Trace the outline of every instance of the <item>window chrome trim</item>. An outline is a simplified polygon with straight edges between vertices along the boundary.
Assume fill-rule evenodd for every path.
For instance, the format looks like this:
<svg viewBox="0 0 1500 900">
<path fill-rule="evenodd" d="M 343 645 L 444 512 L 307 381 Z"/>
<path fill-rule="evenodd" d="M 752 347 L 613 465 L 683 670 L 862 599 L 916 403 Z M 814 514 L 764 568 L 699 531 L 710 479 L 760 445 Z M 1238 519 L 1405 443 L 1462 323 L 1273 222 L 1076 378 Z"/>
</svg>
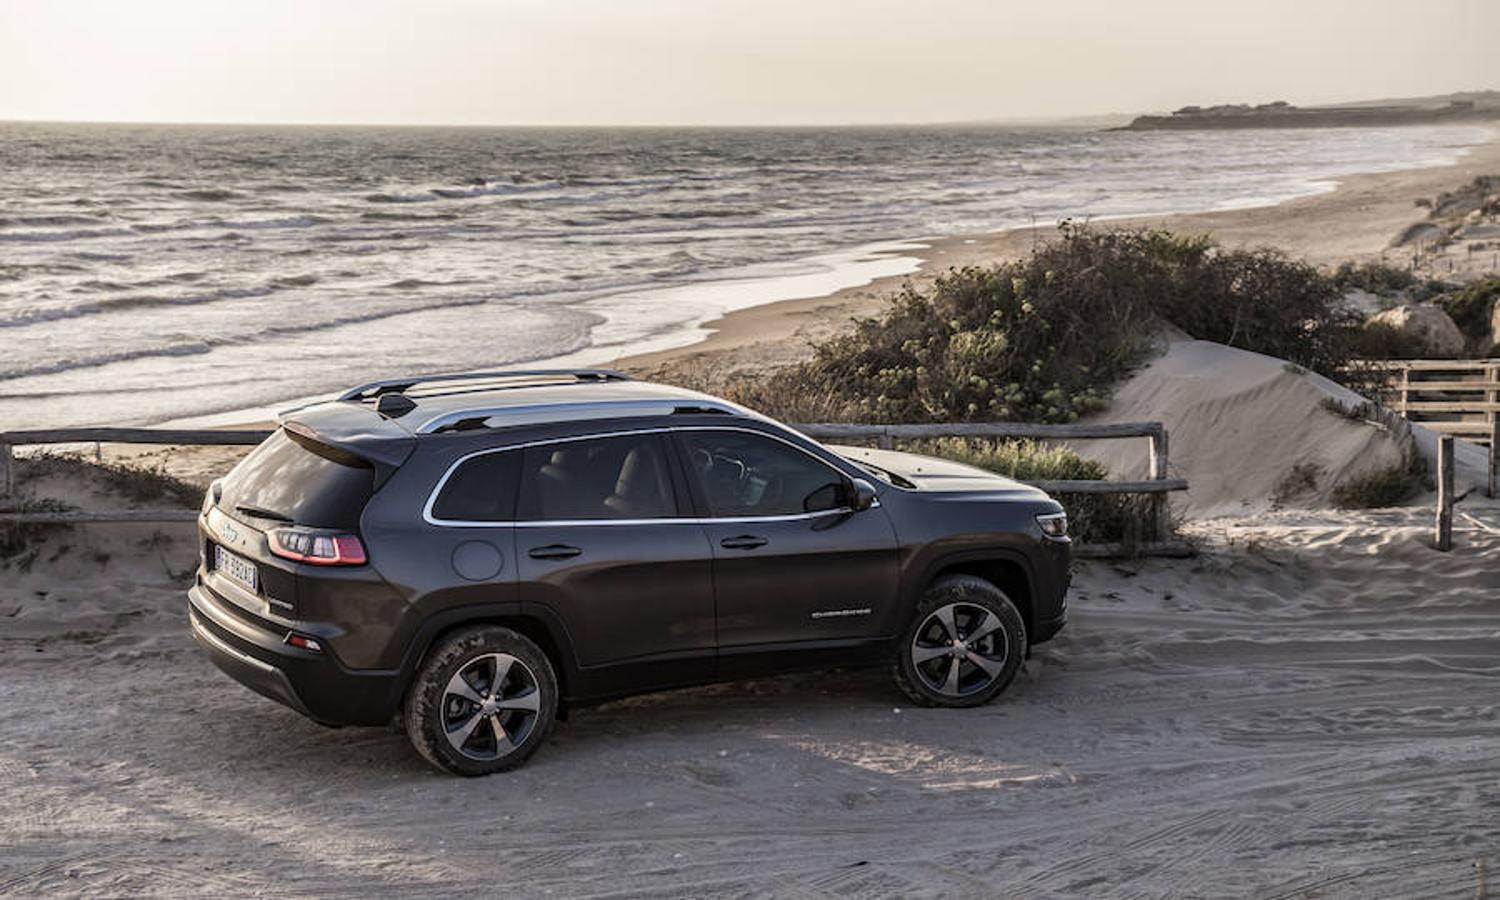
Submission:
<svg viewBox="0 0 1500 900">
<path fill-rule="evenodd" d="M 683 517 L 677 516 L 641 519 L 503 520 L 455 520 L 435 518 L 433 508 L 445 485 L 458 468 L 471 459 L 491 454 L 518 451 L 537 446 L 649 434 L 669 434 L 684 431 L 734 431 L 763 436 L 783 443 L 844 477 L 851 477 L 828 462 L 793 442 L 761 430 L 730 425 L 684 425 L 680 426 L 664 426 L 544 439 L 495 448 L 488 448 L 468 453 L 451 463 L 431 492 L 423 508 L 422 518 L 427 524 L 439 527 L 513 527 L 528 528 L 541 527 L 645 525 L 672 524 L 723 524 L 764 523 L 806 520 L 833 515 L 848 515 L 856 511 L 849 507 L 796 514 L 732 517 Z M 878 508 L 881 504 L 878 496 L 869 508 Z"/>
</svg>

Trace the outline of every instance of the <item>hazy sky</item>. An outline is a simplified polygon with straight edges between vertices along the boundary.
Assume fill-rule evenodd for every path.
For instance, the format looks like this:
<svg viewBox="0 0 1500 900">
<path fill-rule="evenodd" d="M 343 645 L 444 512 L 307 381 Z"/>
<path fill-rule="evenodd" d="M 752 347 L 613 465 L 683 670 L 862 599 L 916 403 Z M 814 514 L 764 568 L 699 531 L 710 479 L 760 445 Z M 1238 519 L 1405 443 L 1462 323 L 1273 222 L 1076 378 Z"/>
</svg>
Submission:
<svg viewBox="0 0 1500 900">
<path fill-rule="evenodd" d="M 1201 103 L 1282 99 L 1307 103 L 1500 86 L 1500 0 L 438 0 L 0 0 L 0 119 L 499 124 L 679 124 L 913 122 L 1130 112 Z"/>
</svg>

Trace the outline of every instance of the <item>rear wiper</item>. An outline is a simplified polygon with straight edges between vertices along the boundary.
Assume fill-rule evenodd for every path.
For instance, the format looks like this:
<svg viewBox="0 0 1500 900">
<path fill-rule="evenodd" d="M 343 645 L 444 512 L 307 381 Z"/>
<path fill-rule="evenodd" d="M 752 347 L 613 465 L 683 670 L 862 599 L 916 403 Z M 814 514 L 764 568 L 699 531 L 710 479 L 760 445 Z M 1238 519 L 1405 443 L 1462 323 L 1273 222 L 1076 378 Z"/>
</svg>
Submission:
<svg viewBox="0 0 1500 900">
<path fill-rule="evenodd" d="M 253 517 L 291 523 L 295 520 L 283 514 L 250 505 L 239 504 L 235 506 L 235 510 Z"/>
</svg>

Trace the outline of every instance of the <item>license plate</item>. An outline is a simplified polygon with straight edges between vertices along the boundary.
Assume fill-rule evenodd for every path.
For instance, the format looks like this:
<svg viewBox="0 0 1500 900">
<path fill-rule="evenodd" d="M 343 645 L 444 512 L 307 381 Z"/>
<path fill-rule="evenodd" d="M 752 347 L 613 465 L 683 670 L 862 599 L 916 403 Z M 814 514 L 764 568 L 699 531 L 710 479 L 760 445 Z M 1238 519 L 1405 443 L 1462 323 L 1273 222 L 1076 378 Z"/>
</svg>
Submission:
<svg viewBox="0 0 1500 900">
<path fill-rule="evenodd" d="M 225 549 L 221 546 L 215 545 L 215 569 L 232 580 L 247 588 L 252 593 L 258 593 L 257 569 L 253 563 Z"/>
</svg>

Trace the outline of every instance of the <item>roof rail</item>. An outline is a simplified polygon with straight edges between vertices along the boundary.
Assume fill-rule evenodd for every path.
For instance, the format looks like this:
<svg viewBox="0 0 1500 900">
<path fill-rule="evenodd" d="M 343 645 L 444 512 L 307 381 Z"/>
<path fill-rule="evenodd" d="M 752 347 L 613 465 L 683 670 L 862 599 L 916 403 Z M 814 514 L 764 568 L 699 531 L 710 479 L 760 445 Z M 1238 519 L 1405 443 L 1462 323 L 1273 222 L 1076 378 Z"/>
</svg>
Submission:
<svg viewBox="0 0 1500 900">
<path fill-rule="evenodd" d="M 595 368 L 583 369 L 551 369 L 503 370 L 476 372 L 440 373 L 373 381 L 348 390 L 337 398 L 341 401 L 359 401 L 377 398 L 386 394 L 400 394 L 422 383 L 478 381 L 506 379 L 571 378 L 579 382 L 630 381 L 629 376 L 614 370 Z"/>
<path fill-rule="evenodd" d="M 482 407 L 450 411 L 433 417 L 411 429 L 417 435 L 485 428 L 489 419 L 500 419 L 505 426 L 561 421 L 572 421 L 686 414 L 720 414 L 741 415 L 743 410 L 725 401 L 663 398 L 659 399 L 559 402 L 518 406 Z"/>
</svg>

